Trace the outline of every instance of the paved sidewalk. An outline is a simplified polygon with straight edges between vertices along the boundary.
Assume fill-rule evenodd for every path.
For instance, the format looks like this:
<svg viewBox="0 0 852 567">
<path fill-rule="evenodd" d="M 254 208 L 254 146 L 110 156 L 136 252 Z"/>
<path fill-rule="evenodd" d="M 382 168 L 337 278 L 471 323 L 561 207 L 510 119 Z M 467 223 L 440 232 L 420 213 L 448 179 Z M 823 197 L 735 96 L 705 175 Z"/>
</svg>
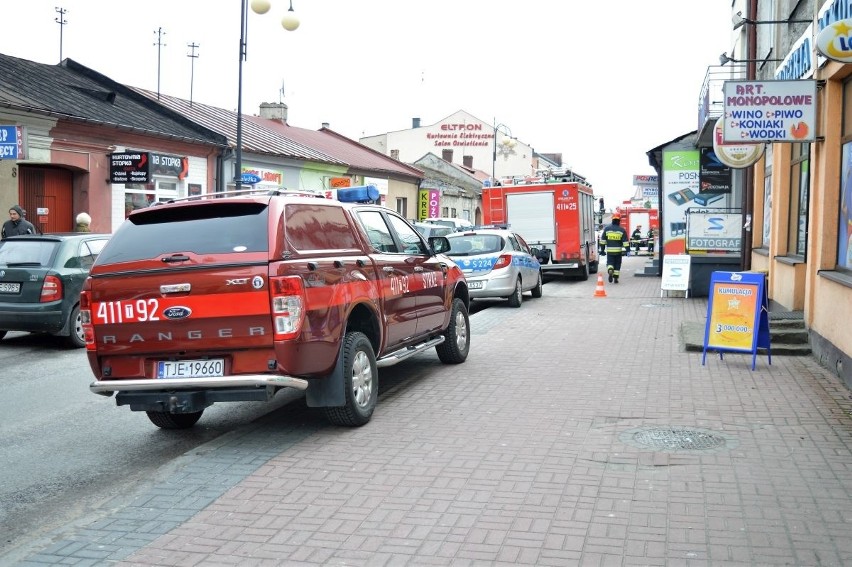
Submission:
<svg viewBox="0 0 852 567">
<path fill-rule="evenodd" d="M 760 356 L 753 372 L 750 354 L 708 355 L 704 366 L 699 353 L 684 351 L 678 332 L 683 321 L 705 321 L 707 299 L 661 298 L 658 277 L 632 277 L 649 259 L 628 257 L 620 284 L 605 284 L 606 297 L 594 297 L 596 282 L 547 282 L 542 299 L 526 299 L 519 310 L 499 304 L 472 316 L 473 346 L 466 364 L 444 367 L 432 351 L 380 372 L 383 389 L 373 421 L 358 430 L 333 427 L 301 401 L 185 456 L 135 495 L 91 522 L 68 527 L 19 565 L 454 565 L 852 565 L 852 405 L 849 392 L 833 374 L 808 357 Z"/>
</svg>

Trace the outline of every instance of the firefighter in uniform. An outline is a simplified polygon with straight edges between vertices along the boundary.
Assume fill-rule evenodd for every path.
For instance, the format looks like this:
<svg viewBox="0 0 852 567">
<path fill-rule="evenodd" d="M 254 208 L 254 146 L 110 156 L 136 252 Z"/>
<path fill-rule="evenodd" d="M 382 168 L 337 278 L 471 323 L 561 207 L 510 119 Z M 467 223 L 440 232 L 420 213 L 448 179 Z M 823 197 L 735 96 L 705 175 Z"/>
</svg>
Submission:
<svg viewBox="0 0 852 567">
<path fill-rule="evenodd" d="M 631 235 L 631 243 L 633 247 L 634 251 L 634 255 L 639 255 L 639 251 L 642 243 L 641 225 L 637 225 L 637 226 Z"/>
<path fill-rule="evenodd" d="M 622 254 L 629 249 L 629 242 L 628 235 L 625 229 L 620 226 L 620 215 L 616 213 L 612 215 L 612 219 L 611 224 L 605 227 L 601 234 L 600 244 L 605 246 L 607 262 L 608 281 L 618 283 L 622 258 Z"/>
</svg>

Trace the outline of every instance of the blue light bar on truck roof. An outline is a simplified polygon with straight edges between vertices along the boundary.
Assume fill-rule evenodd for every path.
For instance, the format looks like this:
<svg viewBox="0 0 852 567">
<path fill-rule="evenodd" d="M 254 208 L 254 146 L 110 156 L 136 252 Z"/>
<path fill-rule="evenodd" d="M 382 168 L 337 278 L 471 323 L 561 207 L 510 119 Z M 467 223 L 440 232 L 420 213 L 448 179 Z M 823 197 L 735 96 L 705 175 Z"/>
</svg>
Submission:
<svg viewBox="0 0 852 567">
<path fill-rule="evenodd" d="M 342 202 L 352 202 L 359 203 L 376 201 L 381 196 L 378 189 L 375 185 L 369 184 L 368 185 L 343 188 L 337 190 L 337 199 Z"/>
</svg>

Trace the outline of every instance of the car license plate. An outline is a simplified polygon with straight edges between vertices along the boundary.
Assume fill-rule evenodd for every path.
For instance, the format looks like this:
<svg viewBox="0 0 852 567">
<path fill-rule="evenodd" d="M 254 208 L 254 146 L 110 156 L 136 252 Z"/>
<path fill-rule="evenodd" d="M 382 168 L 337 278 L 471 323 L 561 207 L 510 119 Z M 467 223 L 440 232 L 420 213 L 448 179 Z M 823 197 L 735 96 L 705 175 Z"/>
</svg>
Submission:
<svg viewBox="0 0 852 567">
<path fill-rule="evenodd" d="M 17 283 L 2 282 L 0 285 L 0 293 L 19 293 L 21 284 L 16 282 Z"/>
<path fill-rule="evenodd" d="M 180 378 L 193 378 L 222 377 L 224 374 L 224 359 L 209 359 L 205 360 L 159 361 L 157 367 L 157 379 Z"/>
<path fill-rule="evenodd" d="M 483 289 L 484 287 L 484 282 L 480 281 L 472 281 L 468 283 L 469 289 Z"/>
</svg>

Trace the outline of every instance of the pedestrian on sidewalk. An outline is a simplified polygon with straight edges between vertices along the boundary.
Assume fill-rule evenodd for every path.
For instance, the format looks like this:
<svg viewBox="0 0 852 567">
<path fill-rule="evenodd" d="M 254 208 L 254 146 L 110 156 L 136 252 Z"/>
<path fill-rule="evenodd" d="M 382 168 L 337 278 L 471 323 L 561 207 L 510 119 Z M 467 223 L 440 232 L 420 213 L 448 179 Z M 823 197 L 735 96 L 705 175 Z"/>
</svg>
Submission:
<svg viewBox="0 0 852 567">
<path fill-rule="evenodd" d="M 10 219 L 4 223 L 0 232 L 0 238 L 5 239 L 11 236 L 31 234 L 36 234 L 37 232 L 33 224 L 26 220 L 24 210 L 18 205 L 13 205 L 9 210 L 9 215 Z"/>
<path fill-rule="evenodd" d="M 600 244 L 605 246 L 607 261 L 608 282 L 612 283 L 618 283 L 619 279 L 622 257 L 629 249 L 629 242 L 628 235 L 625 229 L 620 226 L 620 215 L 616 213 L 612 215 L 611 223 L 602 230 Z"/>
</svg>

